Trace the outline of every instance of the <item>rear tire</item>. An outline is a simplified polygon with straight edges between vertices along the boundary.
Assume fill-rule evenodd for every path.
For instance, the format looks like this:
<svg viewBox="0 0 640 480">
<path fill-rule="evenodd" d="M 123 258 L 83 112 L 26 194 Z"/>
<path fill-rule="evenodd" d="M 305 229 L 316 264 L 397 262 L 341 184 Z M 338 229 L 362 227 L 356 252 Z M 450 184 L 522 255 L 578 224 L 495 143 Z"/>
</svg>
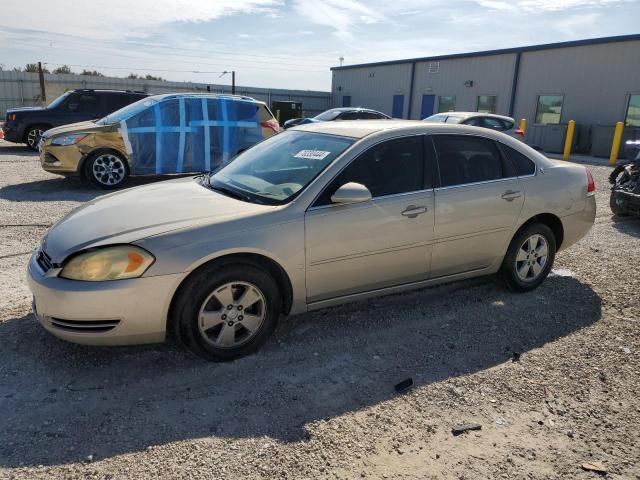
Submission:
<svg viewBox="0 0 640 480">
<path fill-rule="evenodd" d="M 102 189 L 109 190 L 120 188 L 127 181 L 129 174 L 129 168 L 128 163 L 124 157 L 120 154 L 110 150 L 102 150 L 90 154 L 85 161 L 82 168 L 83 178 L 95 186 Z"/>
<path fill-rule="evenodd" d="M 276 327 L 281 310 L 281 297 L 276 282 L 268 273 L 252 264 L 218 264 L 204 267 L 191 276 L 182 287 L 174 300 L 171 322 L 177 339 L 191 352 L 208 360 L 221 361 L 232 360 L 255 352 L 264 344 Z"/>
<path fill-rule="evenodd" d="M 556 252 L 556 240 L 552 231 L 547 225 L 540 223 L 534 223 L 517 232 L 510 244 L 504 259 L 499 275 L 508 287 L 515 292 L 527 292 L 536 288 L 545 280 L 552 268 Z"/>
</svg>

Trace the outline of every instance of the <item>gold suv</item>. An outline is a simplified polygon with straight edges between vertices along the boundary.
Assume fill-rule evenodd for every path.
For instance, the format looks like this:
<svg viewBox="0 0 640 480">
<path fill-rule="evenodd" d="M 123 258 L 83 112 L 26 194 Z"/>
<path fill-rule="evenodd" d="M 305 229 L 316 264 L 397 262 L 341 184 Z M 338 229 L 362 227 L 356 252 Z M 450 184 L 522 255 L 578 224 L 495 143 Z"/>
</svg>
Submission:
<svg viewBox="0 0 640 480">
<path fill-rule="evenodd" d="M 212 171 L 226 164 L 237 154 L 280 131 L 278 123 L 265 103 L 249 97 L 211 94 L 166 94 L 147 97 L 110 114 L 99 120 L 71 124 L 51 129 L 43 133 L 39 148 L 42 168 L 49 172 L 64 175 L 79 175 L 96 186 L 105 189 L 113 189 L 121 187 L 130 175 L 153 175 Z"/>
</svg>

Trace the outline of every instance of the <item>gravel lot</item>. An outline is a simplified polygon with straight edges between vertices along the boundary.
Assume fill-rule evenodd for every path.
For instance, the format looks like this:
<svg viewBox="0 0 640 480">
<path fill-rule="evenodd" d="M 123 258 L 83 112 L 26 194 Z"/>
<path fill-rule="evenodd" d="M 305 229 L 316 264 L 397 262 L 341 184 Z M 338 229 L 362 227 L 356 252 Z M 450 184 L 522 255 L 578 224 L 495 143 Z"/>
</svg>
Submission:
<svg viewBox="0 0 640 480">
<path fill-rule="evenodd" d="M 30 312 L 30 294 L 23 279 L 28 256 L 48 226 L 78 205 L 102 194 L 79 183 L 42 172 L 35 154 L 0 140 L 0 458 L 1 478 L 98 478 L 102 479 L 201 478 L 390 478 L 514 479 L 599 478 L 598 474 L 581 469 L 584 462 L 602 462 L 607 478 L 640 478 L 640 220 L 612 218 L 608 206 L 608 167 L 593 166 L 599 210 L 594 228 L 586 238 L 557 257 L 555 272 L 538 290 L 528 294 L 511 294 L 490 279 L 473 280 L 329 309 L 282 321 L 275 337 L 256 355 L 231 363 L 213 364 L 194 359 L 173 345 L 117 348 L 82 347 L 57 340 L 39 327 Z M 453 437 L 452 426 L 472 422 L 482 424 L 482 430 Z M 395 394 L 393 385 L 412 376 L 415 388 L 402 395 Z M 522 353 L 519 361 L 512 361 L 514 352 Z"/>
</svg>

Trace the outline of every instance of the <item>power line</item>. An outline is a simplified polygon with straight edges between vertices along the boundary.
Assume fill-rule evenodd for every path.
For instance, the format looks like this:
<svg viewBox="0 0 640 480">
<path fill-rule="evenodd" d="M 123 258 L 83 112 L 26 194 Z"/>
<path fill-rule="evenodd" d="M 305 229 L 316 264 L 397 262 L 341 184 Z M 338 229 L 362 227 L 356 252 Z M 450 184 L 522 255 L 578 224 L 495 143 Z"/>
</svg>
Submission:
<svg viewBox="0 0 640 480">
<path fill-rule="evenodd" d="M 144 68 L 120 67 L 101 65 L 70 64 L 66 63 L 43 62 L 44 65 L 67 66 L 71 67 L 94 68 L 98 68 L 119 70 L 142 71 L 172 72 L 177 73 L 192 73 L 215 74 L 224 73 L 221 71 L 207 71 L 185 70 L 164 69 Z"/>
</svg>

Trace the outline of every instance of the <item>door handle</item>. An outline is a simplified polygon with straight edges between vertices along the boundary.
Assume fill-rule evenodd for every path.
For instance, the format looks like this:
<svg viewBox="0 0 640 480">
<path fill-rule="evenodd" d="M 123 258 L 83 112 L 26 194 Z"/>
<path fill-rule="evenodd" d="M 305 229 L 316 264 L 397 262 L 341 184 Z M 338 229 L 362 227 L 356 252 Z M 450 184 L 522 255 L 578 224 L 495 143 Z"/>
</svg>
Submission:
<svg viewBox="0 0 640 480">
<path fill-rule="evenodd" d="M 517 198 L 521 197 L 522 196 L 520 192 L 520 191 L 507 190 L 501 197 L 503 199 L 510 202 Z"/>
<path fill-rule="evenodd" d="M 409 218 L 414 218 L 418 216 L 420 214 L 427 212 L 427 208 L 426 206 L 422 206 L 408 205 L 405 210 L 401 212 L 403 216 L 405 216 Z"/>
</svg>

